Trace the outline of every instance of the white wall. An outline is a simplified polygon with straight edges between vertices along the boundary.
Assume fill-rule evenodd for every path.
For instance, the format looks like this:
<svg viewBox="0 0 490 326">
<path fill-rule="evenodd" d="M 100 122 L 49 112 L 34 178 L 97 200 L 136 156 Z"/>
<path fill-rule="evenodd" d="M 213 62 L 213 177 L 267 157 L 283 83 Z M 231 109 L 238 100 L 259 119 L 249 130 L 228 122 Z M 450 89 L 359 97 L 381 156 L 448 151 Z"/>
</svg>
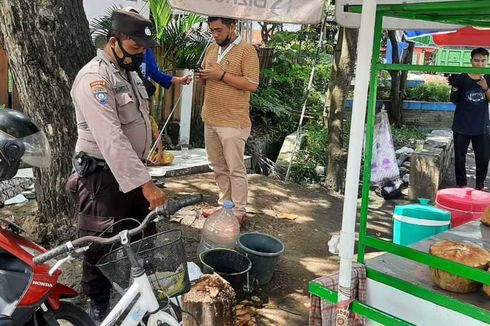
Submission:
<svg viewBox="0 0 490 326">
<path fill-rule="evenodd" d="M 401 319 L 419 326 L 484 326 L 486 324 L 470 317 L 414 296 L 368 278 L 367 281 L 367 304 Z M 378 326 L 379 324 L 373 321 L 369 321 L 367 326 Z"/>
<path fill-rule="evenodd" d="M 83 4 L 87 17 L 89 25 L 93 19 L 99 17 L 106 15 L 108 10 L 111 10 L 114 6 L 120 7 L 124 7 L 129 6 L 133 7 L 141 13 L 144 16 L 148 18 L 150 10 L 149 7 L 149 1 L 145 0 L 83 0 Z"/>
</svg>

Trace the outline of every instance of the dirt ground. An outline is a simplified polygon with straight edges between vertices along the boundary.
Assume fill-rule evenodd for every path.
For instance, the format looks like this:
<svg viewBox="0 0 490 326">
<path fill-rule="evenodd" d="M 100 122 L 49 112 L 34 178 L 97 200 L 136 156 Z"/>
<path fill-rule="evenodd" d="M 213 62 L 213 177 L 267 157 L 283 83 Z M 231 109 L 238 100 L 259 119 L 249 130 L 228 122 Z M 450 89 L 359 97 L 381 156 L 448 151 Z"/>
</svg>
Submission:
<svg viewBox="0 0 490 326">
<path fill-rule="evenodd" d="M 343 198 L 337 195 L 329 194 L 322 188 L 306 188 L 293 184 L 286 184 L 262 175 L 249 175 L 249 188 L 250 186 L 248 217 L 241 232 L 256 231 L 270 234 L 282 240 L 286 247 L 285 253 L 279 259 L 272 281 L 256 290 L 253 294 L 260 299 L 260 308 L 255 316 L 258 325 L 307 325 L 309 308 L 308 282 L 318 277 L 335 272 L 338 268 L 338 257 L 329 254 L 327 243 L 333 233 L 340 232 Z M 166 190 L 172 199 L 182 194 L 202 193 L 205 197 L 204 203 L 189 208 L 197 212 L 197 217 L 191 225 L 161 222 L 159 226 L 161 230 L 173 228 L 182 229 L 185 240 L 188 260 L 197 261 L 196 249 L 204 219 L 200 214 L 201 208 L 215 205 L 218 191 L 211 173 L 207 173 L 166 179 Z M 375 233 L 389 238 L 391 231 L 388 212 L 393 208 L 392 204 L 381 203 L 373 205 L 374 213 L 381 218 L 374 221 Z M 17 222 L 19 216 L 32 216 L 37 208 L 34 200 L 25 204 L 6 207 L 0 211 L 0 216 L 16 216 Z M 65 284 L 78 287 L 81 267 L 80 262 L 75 261 L 69 266 L 64 267 L 62 280 Z"/>
</svg>

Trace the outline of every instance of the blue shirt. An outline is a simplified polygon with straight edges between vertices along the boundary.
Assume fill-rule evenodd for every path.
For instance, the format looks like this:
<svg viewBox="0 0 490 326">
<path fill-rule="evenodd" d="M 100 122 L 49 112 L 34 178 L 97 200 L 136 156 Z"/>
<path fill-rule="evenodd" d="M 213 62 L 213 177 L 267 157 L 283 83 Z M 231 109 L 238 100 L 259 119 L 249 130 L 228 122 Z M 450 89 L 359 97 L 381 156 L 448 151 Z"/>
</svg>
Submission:
<svg viewBox="0 0 490 326">
<path fill-rule="evenodd" d="M 143 74 L 143 76 L 151 81 L 152 80 L 167 89 L 172 85 L 171 81 L 173 77 L 170 75 L 160 72 L 151 48 L 147 48 L 144 55 L 144 59 L 142 64 L 140 68 Z"/>
<path fill-rule="evenodd" d="M 453 89 L 451 92 L 451 100 L 456 106 L 452 128 L 453 131 L 465 135 L 479 135 L 488 133 L 487 125 L 489 118 L 489 114 L 488 101 L 484 90 L 476 83 L 480 80 L 474 80 L 467 74 L 461 74 L 456 77 L 452 83 Z M 484 77 L 490 86 L 490 75 L 485 75 Z"/>
</svg>

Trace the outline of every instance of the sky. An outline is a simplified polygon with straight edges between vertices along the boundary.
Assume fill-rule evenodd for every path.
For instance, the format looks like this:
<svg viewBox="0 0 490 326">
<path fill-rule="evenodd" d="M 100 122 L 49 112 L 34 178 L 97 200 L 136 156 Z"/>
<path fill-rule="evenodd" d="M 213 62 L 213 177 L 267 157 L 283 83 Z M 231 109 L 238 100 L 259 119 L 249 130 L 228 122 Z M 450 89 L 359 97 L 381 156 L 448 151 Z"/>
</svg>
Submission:
<svg viewBox="0 0 490 326">
<path fill-rule="evenodd" d="M 111 9 L 116 6 L 121 7 L 131 6 L 138 10 L 140 13 L 146 17 L 149 17 L 149 1 L 137 0 L 83 0 L 84 9 L 88 19 L 89 23 L 95 18 L 103 16 L 107 14 L 107 11 Z"/>
</svg>

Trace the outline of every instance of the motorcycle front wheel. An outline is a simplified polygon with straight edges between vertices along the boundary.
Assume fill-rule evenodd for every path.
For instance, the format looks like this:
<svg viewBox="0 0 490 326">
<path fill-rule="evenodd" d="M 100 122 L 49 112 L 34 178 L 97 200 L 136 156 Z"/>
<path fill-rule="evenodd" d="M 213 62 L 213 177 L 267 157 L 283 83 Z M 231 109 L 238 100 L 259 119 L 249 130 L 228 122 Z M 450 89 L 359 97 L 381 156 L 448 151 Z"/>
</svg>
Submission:
<svg viewBox="0 0 490 326">
<path fill-rule="evenodd" d="M 56 311 L 52 311 L 54 321 L 50 322 L 43 316 L 39 316 L 38 321 L 38 325 L 47 326 L 55 325 L 56 326 L 95 326 L 94 322 L 86 312 L 81 308 L 69 302 L 65 301 L 61 301 L 59 309 Z"/>
</svg>

